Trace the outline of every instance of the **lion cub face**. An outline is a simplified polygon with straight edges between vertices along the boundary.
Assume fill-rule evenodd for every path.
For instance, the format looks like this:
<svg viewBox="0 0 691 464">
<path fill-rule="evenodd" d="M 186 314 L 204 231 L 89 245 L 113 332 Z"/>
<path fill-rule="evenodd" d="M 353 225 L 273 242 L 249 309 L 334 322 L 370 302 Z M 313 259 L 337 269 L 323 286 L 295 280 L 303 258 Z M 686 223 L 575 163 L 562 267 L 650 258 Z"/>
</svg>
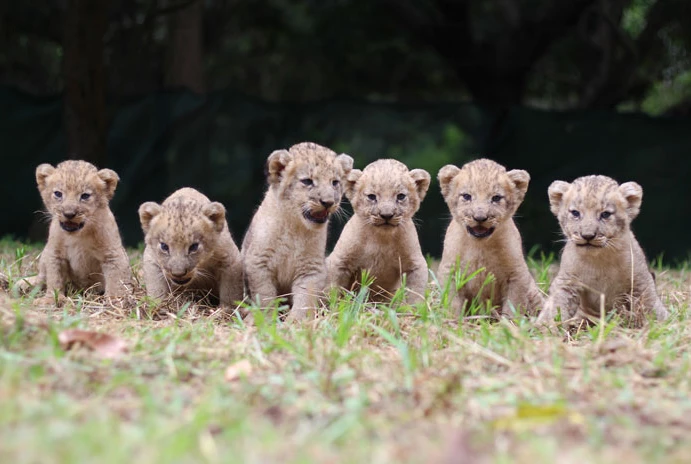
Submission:
<svg viewBox="0 0 691 464">
<path fill-rule="evenodd" d="M 198 265 L 204 262 L 213 252 L 216 239 L 226 226 L 225 217 L 225 208 L 218 202 L 203 204 L 183 196 L 178 196 L 165 201 L 162 205 L 152 202 L 143 203 L 138 210 L 145 237 L 146 245 L 155 251 L 155 259 L 167 280 L 181 286 L 190 283 L 198 274 Z"/>
<path fill-rule="evenodd" d="M 496 162 L 486 159 L 478 159 L 466 164 L 461 168 L 451 165 L 444 166 L 439 172 L 438 177 L 443 195 L 455 220 L 474 238 L 481 239 L 491 236 L 498 226 L 503 222 L 511 218 L 524 199 L 530 179 L 529 173 L 522 170 L 512 170 L 507 172 L 505 168 Z"/>
<path fill-rule="evenodd" d="M 302 218 L 303 222 L 310 227 L 322 227 L 339 207 L 343 191 L 342 183 L 353 167 L 353 159 L 349 156 L 344 154 L 338 155 L 329 149 L 313 143 L 306 142 L 295 145 L 288 150 L 279 150 L 272 153 L 267 160 L 268 176 L 270 188 L 276 189 L 282 202 L 280 206 Z"/>
<path fill-rule="evenodd" d="M 563 181 L 556 181 L 551 184 L 548 190 L 551 210 L 558 219 L 563 232 L 567 240 L 584 249 L 606 248 L 615 239 L 629 230 L 630 223 L 639 213 L 643 192 L 641 186 L 634 182 L 628 182 L 620 185 L 609 177 L 597 175 L 578 178 L 570 184 Z"/>
<path fill-rule="evenodd" d="M 61 228 L 67 233 L 76 233 L 91 224 L 90 219 L 101 209 L 108 208 L 108 204 L 114 194 L 119 178 L 115 172 L 109 169 L 98 170 L 95 166 L 87 162 L 78 160 L 69 160 L 60 163 L 55 167 L 49 164 L 40 164 L 36 170 L 36 180 L 43 202 L 53 218 L 58 220 Z M 98 221 L 94 221 L 93 225 L 98 227 Z"/>
<path fill-rule="evenodd" d="M 415 169 L 411 171 L 401 162 L 391 159 L 381 159 L 370 164 L 362 171 L 353 169 L 348 176 L 346 184 L 346 195 L 353 206 L 355 213 L 363 219 L 365 223 L 382 228 L 393 228 L 400 225 L 403 220 L 410 219 L 417 212 L 430 184 L 430 175 L 422 169 Z"/>
</svg>

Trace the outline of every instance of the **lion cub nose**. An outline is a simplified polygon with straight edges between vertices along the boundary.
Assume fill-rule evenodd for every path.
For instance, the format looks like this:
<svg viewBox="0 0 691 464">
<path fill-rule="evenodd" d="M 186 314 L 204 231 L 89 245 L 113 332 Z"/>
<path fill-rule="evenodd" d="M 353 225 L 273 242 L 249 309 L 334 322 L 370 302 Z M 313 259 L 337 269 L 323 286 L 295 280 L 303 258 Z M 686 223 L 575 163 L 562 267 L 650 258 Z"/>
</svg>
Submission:
<svg viewBox="0 0 691 464">
<path fill-rule="evenodd" d="M 592 233 L 587 233 L 589 234 L 581 234 L 581 237 L 585 240 L 589 241 L 595 238 L 596 234 Z"/>
<path fill-rule="evenodd" d="M 487 220 L 489 216 L 485 215 L 474 215 L 473 218 L 476 222 L 481 223 Z"/>
<path fill-rule="evenodd" d="M 73 219 L 76 215 L 76 212 L 72 211 L 64 211 L 63 214 L 65 218 L 69 220 Z"/>
<path fill-rule="evenodd" d="M 185 269 L 183 270 L 181 270 L 171 271 L 171 275 L 175 278 L 180 278 L 184 277 L 187 273 L 187 270 Z"/>
<path fill-rule="evenodd" d="M 394 215 L 392 213 L 386 214 L 380 213 L 380 217 L 385 220 L 387 221 L 393 218 Z"/>
<path fill-rule="evenodd" d="M 333 206 L 334 204 L 334 202 L 332 201 L 328 201 L 320 200 L 320 204 L 326 209 L 327 209 Z"/>
</svg>

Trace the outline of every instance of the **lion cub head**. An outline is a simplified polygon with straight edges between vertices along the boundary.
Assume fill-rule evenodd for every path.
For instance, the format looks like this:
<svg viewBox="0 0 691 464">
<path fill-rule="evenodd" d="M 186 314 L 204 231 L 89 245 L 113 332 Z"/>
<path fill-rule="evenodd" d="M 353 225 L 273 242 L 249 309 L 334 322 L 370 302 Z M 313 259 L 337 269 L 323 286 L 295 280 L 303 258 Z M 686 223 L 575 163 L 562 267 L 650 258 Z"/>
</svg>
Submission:
<svg viewBox="0 0 691 464">
<path fill-rule="evenodd" d="M 479 159 L 468 163 L 460 168 L 453 165 L 447 165 L 441 168 L 438 175 L 442 193 L 455 221 L 465 228 L 468 234 L 475 238 L 480 239 L 488 237 L 505 221 L 511 218 L 524 199 L 530 179 L 529 174 L 523 170 L 514 170 L 508 171 L 501 165 L 488 159 Z"/>
<path fill-rule="evenodd" d="M 53 218 L 58 220 L 61 228 L 68 233 L 76 233 L 91 224 L 90 220 L 99 210 L 106 209 L 115 192 L 119 178 L 115 172 L 109 169 L 98 169 L 90 163 L 78 160 L 67 160 L 54 167 L 48 163 L 39 165 L 36 170 L 36 180 L 43 202 Z M 93 221 L 94 226 L 98 226 L 98 221 Z"/>
<path fill-rule="evenodd" d="M 339 207 L 343 191 L 343 182 L 352 168 L 353 160 L 350 156 L 343 154 L 338 155 L 328 148 L 312 143 L 307 142 L 294 145 L 288 150 L 277 150 L 270 155 L 267 162 L 269 187 L 276 190 L 282 202 L 281 207 L 293 212 L 302 219 L 305 224 L 311 227 L 318 227 L 326 223 L 330 217 Z"/>
<path fill-rule="evenodd" d="M 390 228 L 400 225 L 403 220 L 410 219 L 417 212 L 430 184 L 430 175 L 425 170 L 417 169 L 409 171 L 405 164 L 393 159 L 381 159 L 370 164 L 362 171 L 354 168 L 348 176 L 346 184 L 346 195 L 353 206 L 355 213 L 367 223 L 377 227 Z"/>
<path fill-rule="evenodd" d="M 154 202 L 143 203 L 139 209 L 139 215 L 147 247 L 154 251 L 155 258 L 166 278 L 178 285 L 187 285 L 198 275 L 198 265 L 208 259 L 216 248 L 215 241 L 226 226 L 225 207 L 220 202 L 199 202 L 196 198 L 174 194 L 161 205 Z M 178 193 L 188 189 L 181 189 Z"/>
<path fill-rule="evenodd" d="M 641 186 L 634 182 L 627 182 L 620 185 L 614 180 L 606 176 L 594 175 L 577 178 L 570 184 L 563 181 L 555 181 L 549 186 L 548 193 L 551 210 L 558 220 L 566 239 L 585 249 L 605 248 L 614 240 L 629 230 L 630 223 L 639 213 L 643 192 Z"/>
</svg>

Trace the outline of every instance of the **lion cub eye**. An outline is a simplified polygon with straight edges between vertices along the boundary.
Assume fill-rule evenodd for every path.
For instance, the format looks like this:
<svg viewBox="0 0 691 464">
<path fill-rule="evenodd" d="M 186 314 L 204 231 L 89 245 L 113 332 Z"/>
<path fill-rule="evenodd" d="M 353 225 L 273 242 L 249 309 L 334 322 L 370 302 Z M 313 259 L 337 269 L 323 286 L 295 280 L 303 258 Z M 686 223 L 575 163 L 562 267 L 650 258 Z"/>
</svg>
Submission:
<svg viewBox="0 0 691 464">
<path fill-rule="evenodd" d="M 397 200 L 400 202 L 404 201 L 407 198 L 406 194 L 402 193 L 399 193 L 397 196 Z"/>
<path fill-rule="evenodd" d="M 332 182 L 332 186 L 335 188 L 339 186 L 340 185 L 340 181 L 338 180 L 333 180 Z"/>
<path fill-rule="evenodd" d="M 491 198 L 491 202 L 495 203 L 499 203 L 504 197 L 501 195 L 495 195 Z"/>
<path fill-rule="evenodd" d="M 466 201 L 470 201 L 472 198 L 472 196 L 471 195 L 467 193 L 463 193 L 462 195 L 461 193 L 461 198 Z"/>
<path fill-rule="evenodd" d="M 377 200 L 377 196 L 374 194 L 370 194 L 366 195 L 368 199 L 372 201 L 376 201 Z"/>
<path fill-rule="evenodd" d="M 196 243 L 191 244 L 188 249 L 188 253 L 193 253 L 198 251 L 199 247 L 199 243 L 194 242 Z"/>
<path fill-rule="evenodd" d="M 312 186 L 313 184 L 313 180 L 309 178 L 305 178 L 300 180 L 301 183 L 306 186 Z"/>
<path fill-rule="evenodd" d="M 160 242 L 160 248 L 163 252 L 168 253 L 169 251 L 169 247 L 166 243 L 162 242 Z"/>
<path fill-rule="evenodd" d="M 83 193 L 80 198 L 83 201 L 87 201 L 91 196 L 91 194 L 89 193 Z"/>
<path fill-rule="evenodd" d="M 570 212 L 573 218 L 580 218 L 581 214 L 578 210 L 572 210 L 568 211 Z"/>
<path fill-rule="evenodd" d="M 600 216 L 601 219 L 605 220 L 611 217 L 612 215 L 612 213 L 608 211 L 605 211 L 601 213 Z"/>
<path fill-rule="evenodd" d="M 54 197 L 58 199 L 61 199 L 63 195 L 61 191 L 54 191 Z"/>
</svg>

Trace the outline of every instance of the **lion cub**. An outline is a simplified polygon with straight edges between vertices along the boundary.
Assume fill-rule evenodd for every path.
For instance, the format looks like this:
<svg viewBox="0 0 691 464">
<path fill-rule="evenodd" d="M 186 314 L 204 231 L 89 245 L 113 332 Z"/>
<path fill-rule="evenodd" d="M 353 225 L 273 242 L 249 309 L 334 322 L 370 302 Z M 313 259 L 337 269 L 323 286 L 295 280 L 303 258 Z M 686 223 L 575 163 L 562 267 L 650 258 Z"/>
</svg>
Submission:
<svg viewBox="0 0 691 464">
<path fill-rule="evenodd" d="M 221 306 L 227 309 L 236 302 L 243 299 L 243 287 L 242 266 L 239 250 L 232 238 L 226 221 L 224 205 L 211 201 L 203 194 L 192 188 L 181 188 L 172 194 L 160 205 L 154 202 L 143 203 L 138 210 L 146 244 L 142 264 L 147 295 L 157 298 L 162 298 L 178 291 L 190 291 L 204 293 L 216 298 Z"/>
<path fill-rule="evenodd" d="M 625 302 L 635 312 L 638 305 L 630 305 L 632 297 L 641 303 L 643 310 L 654 312 L 658 320 L 666 320 L 668 313 L 657 294 L 653 278 L 649 270 L 644 253 L 630 229 L 630 223 L 638 215 L 642 201 L 643 190 L 636 182 L 629 182 L 619 185 L 612 178 L 598 175 L 577 178 L 573 183 L 554 181 L 548 189 L 551 210 L 558 220 L 566 239 L 559 270 L 551 286 L 550 294 L 538 319 L 538 323 L 552 322 L 561 308 L 563 320 L 573 317 L 579 309 L 587 316 L 600 316 L 600 295 L 604 293 L 606 310 Z"/>
<path fill-rule="evenodd" d="M 79 289 L 93 287 L 98 291 L 104 291 L 107 297 L 124 297 L 129 293 L 131 281 L 131 270 L 115 219 L 109 207 L 109 202 L 113 196 L 120 177 L 110 169 L 98 169 L 86 161 L 70 160 L 61 163 L 54 167 L 49 164 L 40 164 L 36 170 L 36 180 L 42 199 L 52 218 L 47 243 L 39 259 L 39 274 L 33 283 L 46 286 L 46 296 L 37 300 L 38 305 L 54 303 L 54 293 L 64 291 L 67 282 Z"/>
<path fill-rule="evenodd" d="M 430 183 L 430 174 L 422 169 L 408 170 L 404 163 L 391 159 L 381 159 L 370 164 L 362 171 L 354 169 L 350 172 L 346 185 L 345 194 L 353 206 L 355 214 L 347 223 L 332 253 L 326 261 L 331 284 L 349 289 L 360 281 L 361 272 L 366 269 L 374 279 L 372 300 L 388 300 L 401 285 L 402 274 L 406 274 L 407 298 L 409 302 L 420 301 L 424 296 L 428 270 L 412 218 L 425 196 Z"/>
<path fill-rule="evenodd" d="M 269 188 L 252 220 L 243 242 L 242 251 L 246 283 L 249 294 L 253 299 L 260 298 L 263 304 L 267 304 L 278 296 L 292 294 L 292 308 L 287 318 L 295 320 L 304 319 L 309 311 L 316 307 L 318 294 L 322 292 L 326 285 L 325 251 L 327 235 L 327 223 L 330 217 L 339 207 L 343 191 L 342 183 L 353 167 L 353 158 L 344 154 L 338 155 L 329 149 L 313 143 L 306 142 L 295 145 L 288 150 L 274 151 L 268 158 L 267 165 Z"/>
<path fill-rule="evenodd" d="M 512 312 L 512 307 L 520 312 L 535 313 L 538 307 L 542 307 L 542 295 L 529 271 L 524 258 L 520 234 L 512 218 L 525 196 L 530 179 L 529 173 L 520 169 L 508 171 L 496 162 L 486 159 L 479 159 L 466 164 L 461 168 L 451 165 L 444 166 L 438 174 L 442 193 L 453 217 L 446 233 L 439 270 L 439 277 L 442 284 L 446 283 L 459 270 L 468 276 L 481 269 L 485 269 L 451 295 L 452 307 L 458 312 L 465 310 L 467 303 L 477 297 L 482 301 L 489 300 L 492 306 L 499 306 L 502 315 L 509 316 Z M 485 284 L 489 273 L 494 276 L 494 281 Z"/>
</svg>

